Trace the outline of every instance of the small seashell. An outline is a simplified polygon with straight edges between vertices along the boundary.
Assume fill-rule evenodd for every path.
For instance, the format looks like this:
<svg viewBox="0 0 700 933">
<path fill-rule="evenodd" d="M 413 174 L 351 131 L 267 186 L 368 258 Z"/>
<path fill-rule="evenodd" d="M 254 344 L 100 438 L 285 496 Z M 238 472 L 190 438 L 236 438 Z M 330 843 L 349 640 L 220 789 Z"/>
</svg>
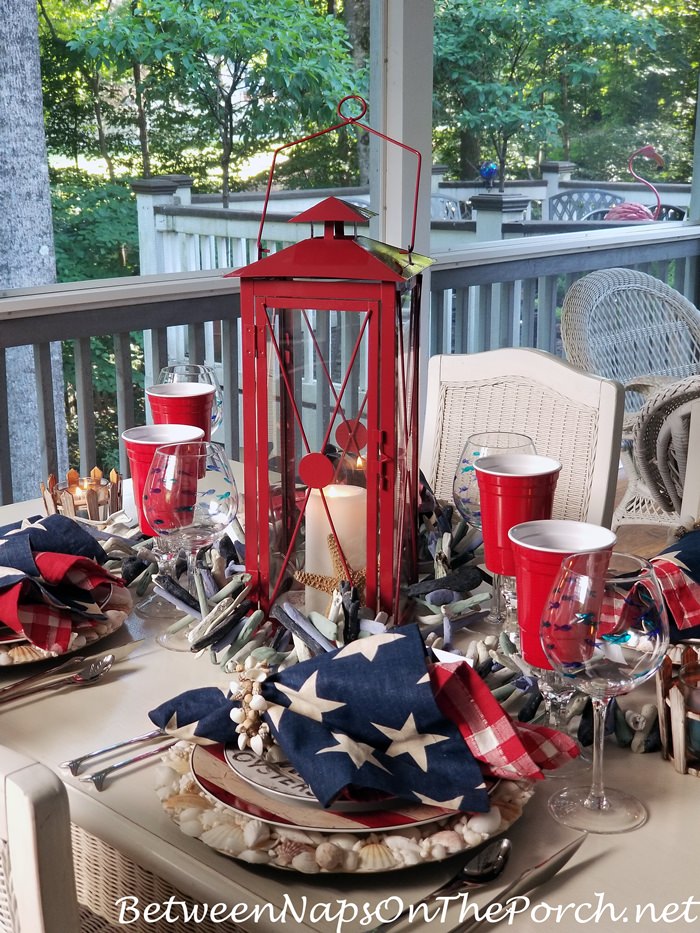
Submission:
<svg viewBox="0 0 700 933">
<path fill-rule="evenodd" d="M 178 813 L 189 808 L 202 809 L 206 808 L 206 804 L 201 796 L 196 793 L 180 793 L 170 797 L 163 802 L 164 807 L 168 810 Z"/>
<path fill-rule="evenodd" d="M 317 863 L 322 870 L 330 871 L 334 871 L 344 866 L 345 858 L 345 853 L 343 849 L 328 841 L 320 844 L 315 851 L 315 858 Z"/>
<path fill-rule="evenodd" d="M 336 846 L 345 850 L 350 850 L 358 841 L 358 837 L 350 833 L 338 833 L 329 835 L 327 840 Z"/>
<path fill-rule="evenodd" d="M 271 862 L 271 857 L 267 851 L 258 849 L 256 850 L 245 850 L 239 853 L 237 857 L 242 860 L 252 864 L 265 864 Z"/>
<path fill-rule="evenodd" d="M 230 717 L 232 721 L 238 724 L 242 723 L 245 719 L 246 715 L 245 711 L 240 707 L 233 707 L 230 712 Z"/>
<path fill-rule="evenodd" d="M 245 732 L 241 732 L 238 736 L 237 743 L 239 750 L 243 750 L 247 747 L 248 743 L 248 738 Z"/>
<path fill-rule="evenodd" d="M 317 873 L 321 870 L 316 860 L 314 852 L 306 850 L 301 852 L 292 859 L 291 865 L 295 870 L 307 873 Z"/>
<path fill-rule="evenodd" d="M 200 837 L 201 841 L 220 852 L 233 856 L 240 856 L 247 848 L 243 833 L 240 827 L 230 824 L 218 823 L 202 833 Z"/>
<path fill-rule="evenodd" d="M 344 868 L 346 872 L 352 872 L 357 871 L 359 864 L 359 853 L 353 850 L 345 850 L 344 857 Z"/>
<path fill-rule="evenodd" d="M 286 867 L 290 865 L 295 857 L 304 851 L 313 851 L 312 847 L 301 842 L 287 838 L 283 838 L 274 848 L 274 854 L 276 863 L 282 867 Z"/>
<path fill-rule="evenodd" d="M 268 825 L 259 820 L 251 820 L 246 825 L 243 831 L 246 847 L 252 849 L 257 848 L 268 842 L 270 835 L 270 830 Z"/>
<path fill-rule="evenodd" d="M 31 644 L 20 644 L 8 650 L 8 654 L 13 664 L 28 663 L 38 660 L 47 658 L 52 656 L 52 654 Z"/>
<path fill-rule="evenodd" d="M 261 758 L 264 755 L 265 747 L 263 739 L 260 734 L 256 734 L 250 738 L 250 747 L 254 754 Z"/>
<path fill-rule="evenodd" d="M 186 820 L 180 819 L 179 824 L 180 830 L 186 835 L 195 838 L 199 836 L 202 832 L 202 825 L 198 819 L 192 819 Z"/>
<path fill-rule="evenodd" d="M 433 846 L 438 846 L 444 849 L 446 853 L 453 854 L 462 850 L 463 846 L 462 840 L 458 834 L 453 830 L 442 830 L 438 832 L 430 835 L 426 840 Z"/>
<path fill-rule="evenodd" d="M 397 864 L 397 860 L 394 854 L 388 846 L 381 842 L 373 842 L 367 844 L 359 850 L 359 864 L 362 869 L 369 871 L 378 871 L 387 868 L 392 868 Z"/>
<path fill-rule="evenodd" d="M 477 833 L 491 834 L 496 832 L 500 826 L 501 818 L 501 811 L 496 807 L 494 807 L 486 813 L 480 813 L 475 815 L 470 818 L 467 825 L 470 830 Z"/>
<path fill-rule="evenodd" d="M 268 706 L 268 704 L 264 697 L 260 694 L 254 694 L 249 704 L 250 708 L 255 711 L 262 712 L 266 710 Z"/>
</svg>

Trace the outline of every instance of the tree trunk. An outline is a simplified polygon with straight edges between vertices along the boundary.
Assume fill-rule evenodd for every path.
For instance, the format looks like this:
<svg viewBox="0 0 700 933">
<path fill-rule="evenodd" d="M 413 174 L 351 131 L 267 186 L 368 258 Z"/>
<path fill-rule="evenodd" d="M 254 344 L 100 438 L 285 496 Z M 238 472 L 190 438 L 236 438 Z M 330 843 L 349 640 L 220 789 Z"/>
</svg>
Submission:
<svg viewBox="0 0 700 933">
<path fill-rule="evenodd" d="M 93 96 L 93 110 L 95 117 L 98 133 L 98 143 L 101 154 L 105 162 L 110 180 L 114 181 L 115 176 L 114 165 L 109 153 L 105 131 L 100 98 L 100 77 L 98 69 L 94 69 L 88 76 Z M 78 165 L 78 160 L 76 156 L 76 168 Z"/>
<path fill-rule="evenodd" d="M 477 136 L 471 130 L 463 129 L 459 135 L 459 178 L 464 180 L 474 178 L 478 175 L 480 160 L 480 142 Z"/>
<path fill-rule="evenodd" d="M 36 0 L 4 0 L 0 30 L 0 187 L 0 288 L 20 288 L 52 283 L 55 279 L 55 260 L 49 182 L 43 116 Z M 18 501 L 36 497 L 47 467 L 57 472 L 67 467 L 67 453 L 63 381 L 60 343 L 51 346 L 56 434 L 59 439 L 58 461 L 52 450 L 44 450 L 44 437 L 40 435 L 33 348 L 29 346 L 6 350 L 10 449 L 12 453 L 13 498 Z"/>
<path fill-rule="evenodd" d="M 357 72 L 365 68 L 369 55 L 369 0 L 346 0 L 343 10 L 344 19 L 352 47 L 352 57 Z M 368 135 L 365 131 L 358 134 L 357 149 L 359 180 L 359 185 L 369 185 L 369 154 Z"/>
<path fill-rule="evenodd" d="M 138 62 L 133 62 L 133 72 L 137 113 L 137 122 L 143 167 L 143 174 L 146 179 L 151 176 L 149 143 L 148 138 L 148 128 L 143 95 L 141 88 L 142 81 L 141 66 Z"/>
</svg>

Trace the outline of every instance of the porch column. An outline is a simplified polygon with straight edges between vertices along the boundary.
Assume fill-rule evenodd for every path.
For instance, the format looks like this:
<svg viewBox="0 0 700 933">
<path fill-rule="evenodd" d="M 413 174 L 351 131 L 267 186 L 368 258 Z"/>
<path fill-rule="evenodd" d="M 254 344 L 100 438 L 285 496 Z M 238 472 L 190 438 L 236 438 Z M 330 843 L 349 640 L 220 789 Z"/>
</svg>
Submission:
<svg viewBox="0 0 700 933">
<path fill-rule="evenodd" d="M 432 162 L 433 4 L 430 0 L 377 0 L 370 5 L 370 86 L 368 122 L 374 129 L 419 151 L 422 157 L 415 248 L 418 253 L 430 255 L 430 205 Z M 370 235 L 378 240 L 404 248 L 409 245 L 415 197 L 416 157 L 411 153 L 370 135 L 370 206 L 378 214 L 371 222 Z M 420 343 L 421 401 L 420 419 L 422 424 L 425 396 L 424 386 L 429 344 L 429 306 L 430 286 L 429 272 L 423 275 Z"/>
<path fill-rule="evenodd" d="M 576 168 L 578 164 L 567 161 L 543 161 L 540 165 L 540 169 L 542 177 L 546 184 L 546 196 L 542 204 L 542 219 L 547 220 L 551 219 L 549 213 L 549 198 L 559 193 L 561 181 L 570 181 L 572 173 Z"/>
<path fill-rule="evenodd" d="M 141 275 L 158 274 L 174 270 L 166 268 L 162 237 L 158 235 L 155 210 L 157 206 L 177 204 L 190 204 L 193 179 L 185 175 L 169 175 L 134 180 L 131 186 L 136 195 L 139 244 L 139 267 Z"/>
<path fill-rule="evenodd" d="M 498 192 L 491 192 L 474 195 L 471 199 L 472 209 L 476 216 L 476 241 L 499 240 L 503 239 L 502 226 L 504 222 L 513 222 L 523 219 L 529 204 L 529 198 L 519 194 L 506 194 Z"/>
</svg>

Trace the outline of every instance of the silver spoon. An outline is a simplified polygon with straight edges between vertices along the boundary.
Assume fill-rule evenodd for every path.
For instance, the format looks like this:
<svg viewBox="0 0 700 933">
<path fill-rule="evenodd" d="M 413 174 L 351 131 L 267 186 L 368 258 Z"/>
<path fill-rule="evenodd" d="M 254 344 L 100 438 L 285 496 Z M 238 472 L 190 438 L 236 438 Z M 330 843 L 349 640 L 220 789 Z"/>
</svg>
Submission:
<svg viewBox="0 0 700 933">
<path fill-rule="evenodd" d="M 400 915 L 389 921 L 373 928 L 369 933 L 383 933 L 396 925 L 411 911 L 422 905 L 429 905 L 439 898 L 460 892 L 478 888 L 496 879 L 506 867 L 511 851 L 511 841 L 506 837 L 489 843 L 464 864 L 453 877 L 419 901 L 406 907 Z"/>
<path fill-rule="evenodd" d="M 10 702 L 16 699 L 32 695 L 44 691 L 58 689 L 68 685 L 75 686 L 85 686 L 93 684 L 108 672 L 115 662 L 115 656 L 111 653 L 100 658 L 87 662 L 82 669 L 74 673 L 46 683 L 40 683 L 26 689 L 18 690 L 0 698 L 1 702 Z"/>
</svg>

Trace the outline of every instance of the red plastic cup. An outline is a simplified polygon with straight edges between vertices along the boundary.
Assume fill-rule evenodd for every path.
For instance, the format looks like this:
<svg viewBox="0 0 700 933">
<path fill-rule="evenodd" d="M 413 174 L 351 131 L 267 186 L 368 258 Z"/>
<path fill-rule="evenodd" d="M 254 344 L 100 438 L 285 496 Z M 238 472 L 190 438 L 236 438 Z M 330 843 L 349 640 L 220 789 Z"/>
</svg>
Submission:
<svg viewBox="0 0 700 933">
<path fill-rule="evenodd" d="M 146 389 L 154 423 L 159 424 L 171 424 L 190 425 L 203 429 L 204 439 L 208 441 L 211 437 L 212 419 L 212 410 L 214 402 L 215 386 L 191 382 L 175 382 L 154 385 Z"/>
<path fill-rule="evenodd" d="M 534 455 L 515 455 L 503 454 L 484 457 L 475 462 L 481 508 L 485 563 L 488 570 L 495 574 L 510 576 L 515 575 L 515 565 L 508 533 L 514 525 L 533 520 L 551 518 L 554 495 L 561 464 L 552 458 Z"/>
<path fill-rule="evenodd" d="M 552 669 L 541 645 L 540 626 L 543 611 L 563 560 L 577 552 L 612 551 L 616 541 L 616 535 L 609 529 L 588 523 L 566 520 L 529 521 L 512 527 L 509 532 L 515 563 L 518 626 L 520 630 L 520 652 L 525 660 L 532 666 L 543 669 Z"/>
<path fill-rule="evenodd" d="M 148 425 L 128 429 L 121 434 L 128 457 L 139 526 L 143 533 L 154 537 L 156 533 L 146 521 L 143 511 L 142 499 L 145 482 L 156 449 L 163 445 L 203 440 L 204 433 L 202 429 L 194 426 L 179 424 L 164 424 L 160 425 Z"/>
</svg>

